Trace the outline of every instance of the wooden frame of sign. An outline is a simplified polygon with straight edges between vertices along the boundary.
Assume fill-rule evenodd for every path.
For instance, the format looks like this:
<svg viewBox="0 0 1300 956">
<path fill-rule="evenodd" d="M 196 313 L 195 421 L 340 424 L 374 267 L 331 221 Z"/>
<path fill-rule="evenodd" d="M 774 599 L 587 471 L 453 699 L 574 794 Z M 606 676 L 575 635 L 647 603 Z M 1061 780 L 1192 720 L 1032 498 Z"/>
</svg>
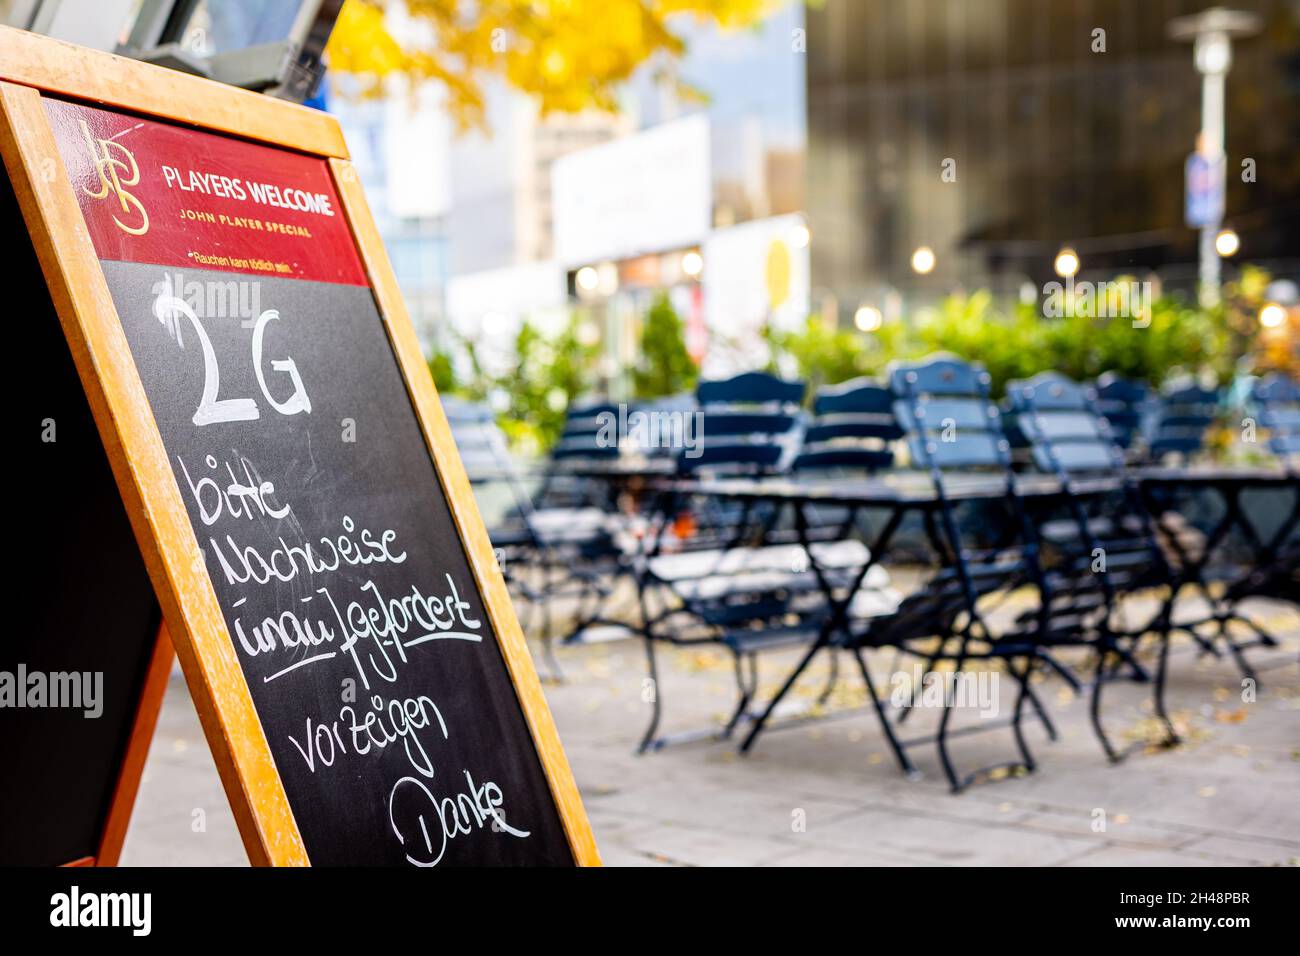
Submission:
<svg viewBox="0 0 1300 956">
<path fill-rule="evenodd" d="M 325 159 L 404 383 L 516 694 L 574 864 L 600 864 L 585 813 L 487 535 L 397 285 L 336 120 L 329 114 L 149 65 L 0 26 L 0 149 L 102 440 L 250 860 L 258 865 L 307 865 L 311 862 L 253 701 L 141 378 L 42 102 L 46 96 L 128 113 Z M 116 830 L 100 863 L 114 860 L 139 773 L 136 765 L 114 799 Z M 156 655 L 152 693 L 160 690 L 161 656 Z"/>
<path fill-rule="evenodd" d="M 132 723 L 131 733 L 115 784 L 96 855 L 66 865 L 115 866 L 121 853 L 149 749 L 156 726 L 174 657 L 173 646 L 165 624 L 159 628 L 147 669 L 137 708 Z"/>
</svg>

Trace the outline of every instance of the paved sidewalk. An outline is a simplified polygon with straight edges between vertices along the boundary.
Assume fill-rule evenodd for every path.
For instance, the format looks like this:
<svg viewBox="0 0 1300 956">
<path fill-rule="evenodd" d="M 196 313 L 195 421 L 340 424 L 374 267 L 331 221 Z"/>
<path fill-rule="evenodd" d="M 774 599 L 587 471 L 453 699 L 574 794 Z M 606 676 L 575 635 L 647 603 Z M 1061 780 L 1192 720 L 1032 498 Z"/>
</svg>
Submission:
<svg viewBox="0 0 1300 956">
<path fill-rule="evenodd" d="M 1038 685 L 1063 736 L 1051 745 L 1036 725 L 1028 733 L 1040 766 L 1035 774 L 982 784 L 955 798 L 948 793 L 931 746 L 913 751 L 925 779 L 907 782 L 897 771 L 869 710 L 772 732 L 745 758 L 724 742 L 689 743 L 641 758 L 632 753 L 648 716 L 643 649 L 631 640 L 561 650 L 567 681 L 546 689 L 605 861 L 613 865 L 1039 864 L 1076 866 L 1300 865 L 1300 616 L 1277 605 L 1258 605 L 1259 616 L 1286 636 L 1283 649 L 1252 652 L 1263 687 L 1255 702 L 1243 702 L 1239 675 L 1229 660 L 1199 659 L 1183 641 L 1171 661 L 1170 705 L 1187 743 L 1174 751 L 1138 753 L 1119 766 L 1107 766 L 1087 722 L 1087 706 L 1052 679 Z M 246 859 L 183 681 L 172 678 L 123 857 L 124 864 L 244 865 Z M 662 672 L 666 731 L 706 726 L 728 710 L 733 698 L 729 659 L 714 652 L 667 652 Z M 1107 688 L 1107 725 L 1137 740 L 1151 729 L 1142 686 L 1119 684 Z M 956 739 L 953 757 L 968 769 L 1014 756 L 1008 730 Z M 831 709 L 865 704 L 859 681 L 846 665 Z M 765 690 L 770 692 L 789 660 L 764 659 Z M 892 653 L 873 656 L 876 679 L 882 684 L 893 663 Z M 811 701 L 824 678 L 824 670 L 809 677 L 800 699 Z M 921 734 L 935 713 L 922 709 L 909 733 Z"/>
</svg>

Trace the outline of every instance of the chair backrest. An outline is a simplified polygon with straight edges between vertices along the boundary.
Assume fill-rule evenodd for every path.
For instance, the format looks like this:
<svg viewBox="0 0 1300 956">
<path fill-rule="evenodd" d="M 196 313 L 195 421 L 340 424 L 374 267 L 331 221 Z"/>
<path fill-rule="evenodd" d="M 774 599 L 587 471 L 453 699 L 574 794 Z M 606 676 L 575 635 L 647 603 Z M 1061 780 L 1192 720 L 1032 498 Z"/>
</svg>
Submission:
<svg viewBox="0 0 1300 956">
<path fill-rule="evenodd" d="M 702 381 L 697 385 L 696 396 L 700 406 L 717 405 L 799 405 L 803 400 L 807 385 L 803 382 L 785 380 L 765 372 L 751 371 L 724 380 Z"/>
<path fill-rule="evenodd" d="M 606 460 L 617 458 L 620 453 L 617 428 L 619 409 L 617 405 L 602 401 L 572 404 L 567 411 L 564 428 L 558 442 L 551 448 L 550 457 L 556 461 L 579 459 Z"/>
<path fill-rule="evenodd" d="M 1289 462 L 1300 456 L 1300 385 L 1280 373 L 1274 373 L 1257 381 L 1252 388 L 1250 398 L 1250 410 L 1254 416 L 1257 427 L 1265 431 L 1267 447 L 1279 458 Z"/>
<path fill-rule="evenodd" d="M 1032 461 L 1039 470 L 1069 478 L 1091 473 L 1120 475 L 1124 467 L 1123 453 L 1106 420 L 1094 405 L 1092 391 L 1055 372 L 1043 372 L 1029 379 L 1009 382 L 1007 388 L 1007 401 L 1018 430 L 1029 444 Z"/>
<path fill-rule="evenodd" d="M 1204 449 L 1206 436 L 1217 415 L 1220 397 L 1217 389 L 1207 388 L 1195 383 L 1175 383 L 1162 390 L 1147 444 L 1149 456 L 1157 461 L 1170 453 L 1190 457 Z"/>
<path fill-rule="evenodd" d="M 543 478 L 533 497 L 535 506 L 540 509 L 559 507 L 612 507 L 611 486 L 588 474 L 581 474 L 584 466 L 603 468 L 615 462 L 621 453 L 619 427 L 619 407 L 604 400 L 573 402 L 567 410 L 562 434 L 550 450 Z"/>
<path fill-rule="evenodd" d="M 1098 377 L 1094 384 L 1096 409 L 1108 423 L 1113 438 L 1120 447 L 1126 450 L 1132 447 L 1136 438 L 1140 435 L 1143 421 L 1150 408 L 1150 391 L 1145 383 L 1125 378 L 1110 370 Z"/>
<path fill-rule="evenodd" d="M 1007 402 L 1030 446 L 1035 466 L 1060 478 L 1074 523 L 1074 534 L 1048 535 L 1058 553 L 1057 569 L 1068 581 L 1046 611 L 1047 626 L 1055 628 L 1074 614 L 1090 592 L 1103 592 L 1111 609 L 1119 594 L 1143 584 L 1168 583 L 1171 577 L 1145 504 L 1126 474 L 1124 454 L 1095 405 L 1095 392 L 1055 372 L 1043 372 L 1029 379 L 1007 383 Z M 1109 478 L 1116 484 L 1085 502 L 1076 491 L 1076 480 L 1087 477 Z M 1105 567 L 1106 574 L 1097 574 L 1098 567 Z"/>
<path fill-rule="evenodd" d="M 452 435 L 471 483 L 478 483 L 503 479 L 513 467 L 506 438 L 500 428 L 490 407 L 483 403 L 477 403 L 454 397 L 443 397 L 441 402 L 449 423 Z"/>
<path fill-rule="evenodd" d="M 800 406 L 806 387 L 802 382 L 783 380 L 763 372 L 748 372 L 723 381 L 700 382 L 696 392 L 702 414 L 700 424 L 702 441 L 695 449 L 682 449 L 677 458 L 678 471 L 683 474 L 703 472 L 726 475 L 754 475 L 781 471 L 793 454 L 804 420 Z"/>
<path fill-rule="evenodd" d="M 934 478 L 941 482 L 944 473 L 985 469 L 1010 474 L 1010 445 L 1005 435 L 1000 415 L 989 396 L 990 377 L 984 369 L 941 352 L 918 363 L 892 365 L 890 375 L 891 390 L 895 396 L 894 415 L 906 436 L 913 464 L 932 472 Z"/>
<path fill-rule="evenodd" d="M 895 459 L 890 443 L 902 437 L 903 432 L 894 415 L 894 396 L 887 387 L 871 379 L 860 378 L 819 390 L 814 399 L 814 419 L 804 432 L 802 449 L 791 467 L 797 471 L 824 470 L 847 470 L 872 472 L 890 467 Z"/>
<path fill-rule="evenodd" d="M 1293 405 L 1300 404 L 1300 384 L 1281 373 L 1275 372 L 1257 380 L 1251 390 L 1251 399 L 1262 405 Z"/>
<path fill-rule="evenodd" d="M 938 515 L 950 552 L 947 556 L 959 577 L 961 598 L 972 617 L 978 617 L 976 603 L 983 594 L 1038 576 L 1036 540 L 1012 473 L 1009 441 L 1005 436 L 1000 413 L 989 397 L 990 375 L 982 368 L 942 352 L 915 363 L 893 364 L 889 373 L 896 417 L 906 436 L 913 464 L 928 471 L 937 493 Z M 959 503 L 950 497 L 950 478 L 973 472 L 992 472 L 1005 488 L 1001 503 L 990 499 L 974 508 L 978 521 L 959 521 Z M 991 513 L 997 507 L 1009 509 L 1010 515 Z"/>
<path fill-rule="evenodd" d="M 677 455 L 702 440 L 699 430 L 699 405 L 693 393 L 680 393 L 674 395 L 634 404 L 628 412 L 629 423 L 626 441 L 631 451 L 649 458 L 660 458 Z"/>
<path fill-rule="evenodd" d="M 888 382 L 894 395 L 894 414 L 904 432 L 914 466 L 927 470 L 935 486 L 942 540 L 931 539 L 949 551 L 944 557 L 952 570 L 938 575 L 902 605 L 892 626 L 905 636 L 941 632 L 966 614 L 966 627 L 990 632 L 979 608 L 979 599 L 992 592 L 1008 592 L 1022 584 L 1039 580 L 1035 539 L 1011 472 L 1010 443 L 1003 430 L 1001 416 L 989 395 L 989 372 L 948 354 L 936 354 L 916 363 L 892 364 Z M 994 472 L 1006 492 L 1000 498 L 966 503 L 949 497 L 949 477 L 975 471 Z"/>
</svg>

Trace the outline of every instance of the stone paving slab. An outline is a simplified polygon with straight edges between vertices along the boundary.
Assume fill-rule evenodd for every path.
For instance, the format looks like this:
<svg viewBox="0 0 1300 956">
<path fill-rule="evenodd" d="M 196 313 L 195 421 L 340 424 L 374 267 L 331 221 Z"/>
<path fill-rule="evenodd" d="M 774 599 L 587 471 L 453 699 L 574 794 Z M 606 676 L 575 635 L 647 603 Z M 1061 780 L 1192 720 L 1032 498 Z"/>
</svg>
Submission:
<svg viewBox="0 0 1300 956">
<path fill-rule="evenodd" d="M 558 653 L 566 680 L 545 688 L 606 864 L 623 866 L 738 865 L 816 866 L 893 865 L 1231 866 L 1300 864 L 1300 614 L 1269 604 L 1261 610 L 1285 646 L 1251 652 L 1263 684 L 1254 702 L 1243 702 L 1239 675 L 1230 660 L 1198 659 L 1190 646 L 1180 646 L 1173 657 L 1168 699 L 1186 743 L 1172 751 L 1139 752 L 1121 764 L 1108 766 L 1090 730 L 1086 704 L 1053 679 L 1035 684 L 1061 733 L 1055 744 L 1035 725 L 1027 733 L 1039 766 L 1036 773 L 980 784 L 955 797 L 948 792 L 932 747 L 917 748 L 913 756 L 924 778 L 913 782 L 899 775 L 855 675 L 845 666 L 830 708 L 859 707 L 840 719 L 799 724 L 765 735 L 751 756 L 738 756 L 734 742 L 701 741 L 638 757 L 633 751 L 648 718 L 643 648 L 631 640 L 562 648 Z M 123 864 L 240 865 L 247 861 L 182 679 L 172 678 L 123 856 Z M 714 726 L 732 706 L 733 688 L 729 658 L 712 650 L 664 652 L 658 691 L 665 705 L 665 731 Z M 1106 723 L 1119 736 L 1140 737 L 1151 722 L 1144 687 L 1120 684 L 1107 690 Z M 954 740 L 953 755 L 965 769 L 1015 756 L 1009 731 L 1003 729 Z M 794 658 L 774 654 L 763 661 L 763 691 L 770 694 Z M 908 734 L 924 735 L 938 716 L 922 708 L 909 721 Z M 870 664 L 881 685 L 894 664 L 893 654 L 872 654 Z M 815 669 L 797 697 L 807 703 L 820 689 L 827 673 Z M 975 712 L 962 712 L 958 723 L 979 722 Z"/>
</svg>

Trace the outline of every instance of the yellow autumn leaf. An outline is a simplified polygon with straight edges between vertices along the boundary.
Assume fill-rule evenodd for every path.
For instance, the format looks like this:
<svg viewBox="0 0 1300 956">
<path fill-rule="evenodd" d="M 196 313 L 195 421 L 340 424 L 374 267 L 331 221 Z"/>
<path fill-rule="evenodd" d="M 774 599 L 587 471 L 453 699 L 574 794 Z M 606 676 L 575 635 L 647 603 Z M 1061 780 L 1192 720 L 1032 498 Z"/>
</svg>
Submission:
<svg viewBox="0 0 1300 956">
<path fill-rule="evenodd" d="M 444 84 L 449 112 L 461 128 L 484 125 L 484 81 L 498 76 L 537 100 L 542 113 L 617 109 L 616 89 L 644 63 L 653 59 L 672 80 L 671 66 L 686 51 L 680 27 L 691 20 L 714 23 L 727 30 L 750 27 L 783 3 L 778 0 L 474 0 L 346 0 L 326 49 L 330 71 L 358 78 L 363 93 L 380 94 L 390 78 L 402 77 L 414 84 L 430 79 Z M 385 16 L 389 7 L 401 5 L 414 27 L 395 37 Z"/>
<path fill-rule="evenodd" d="M 1228 724 L 1236 724 L 1244 722 L 1247 716 L 1247 710 L 1243 707 L 1233 710 L 1216 710 L 1214 715 L 1216 722 Z"/>
</svg>

